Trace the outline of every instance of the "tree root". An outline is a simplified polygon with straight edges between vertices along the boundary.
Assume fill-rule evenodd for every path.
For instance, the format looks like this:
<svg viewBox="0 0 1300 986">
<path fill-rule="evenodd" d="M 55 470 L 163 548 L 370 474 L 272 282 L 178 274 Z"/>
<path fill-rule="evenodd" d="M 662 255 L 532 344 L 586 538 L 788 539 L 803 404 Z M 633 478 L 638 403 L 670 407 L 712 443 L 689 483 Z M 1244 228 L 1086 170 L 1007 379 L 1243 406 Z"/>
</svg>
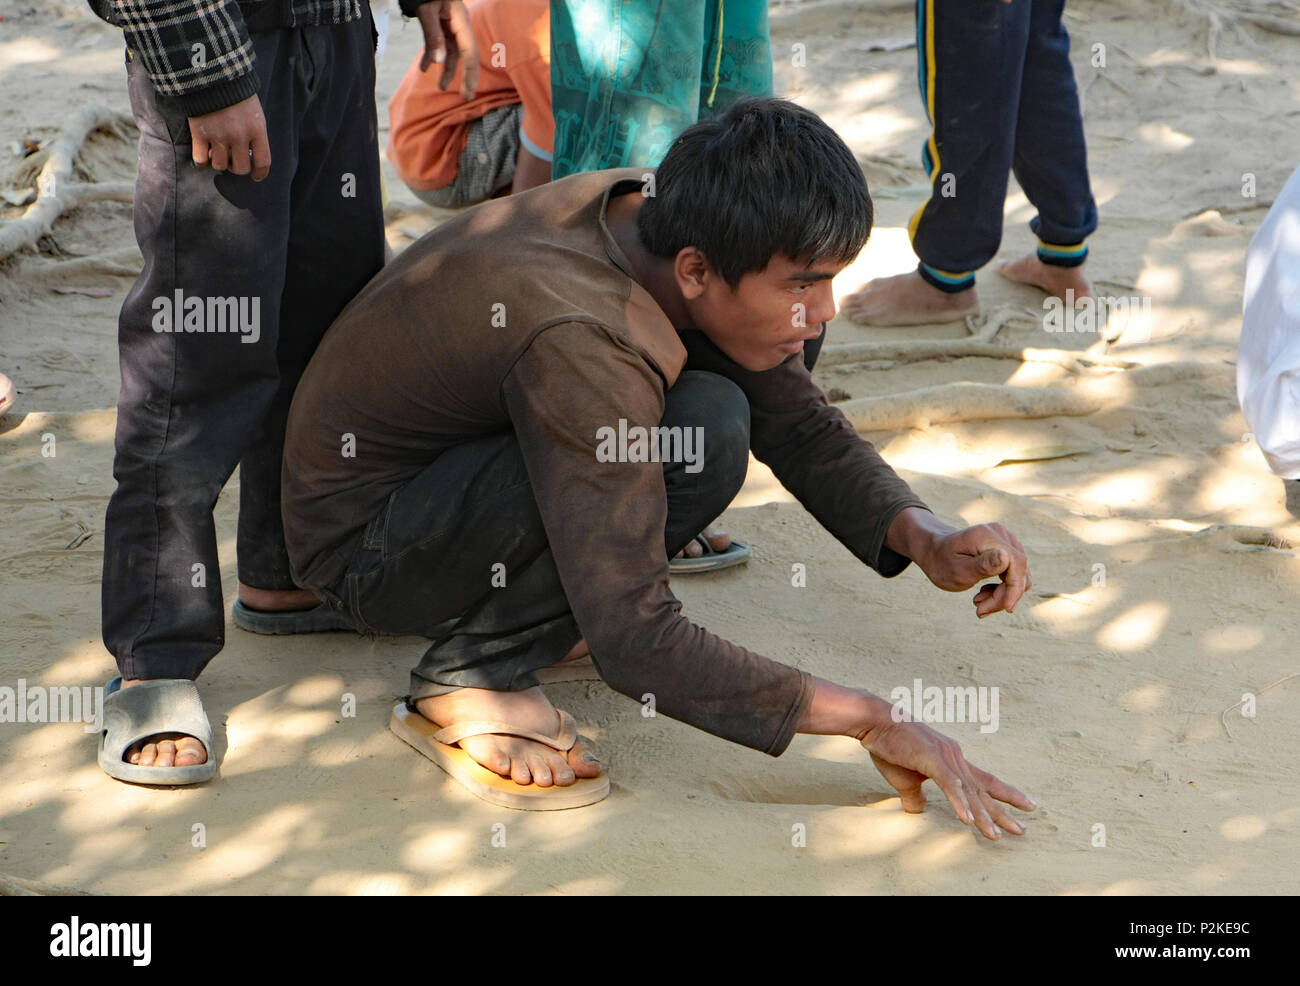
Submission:
<svg viewBox="0 0 1300 986">
<path fill-rule="evenodd" d="M 143 262 L 140 252 L 135 246 L 97 254 L 33 266 L 30 271 L 24 269 L 24 276 L 55 276 L 61 279 L 89 275 L 99 275 L 135 277 L 139 275 Z"/>
<path fill-rule="evenodd" d="M 1171 538 L 1158 539 L 1163 542 L 1175 542 L 1181 545 L 1199 541 L 1203 541 L 1222 549 L 1237 550 L 1239 546 L 1262 547 L 1284 550 L 1291 550 L 1294 546 L 1286 539 L 1267 528 L 1238 525 L 1219 524 L 1206 527 L 1196 531 Z"/>
<path fill-rule="evenodd" d="M 1203 18 L 1208 22 L 1207 51 L 1211 59 L 1217 59 L 1217 41 L 1225 31 L 1230 30 L 1245 44 L 1253 44 L 1252 40 L 1241 27 L 1244 22 L 1267 32 L 1293 37 L 1300 36 L 1300 21 L 1286 19 L 1267 12 L 1262 5 L 1251 0 L 1237 0 L 1227 3 L 1221 3 L 1214 0 L 1178 0 L 1179 4 L 1192 15 Z"/>
<path fill-rule="evenodd" d="M 91 892 L 75 888 L 49 884 L 38 881 L 24 879 L 0 872 L 0 896 L 92 896 Z"/>
<path fill-rule="evenodd" d="M 20 218 L 8 222 L 0 230 L 0 260 L 26 246 L 35 246 L 40 239 L 50 233 L 56 220 L 66 211 L 93 201 L 130 201 L 132 194 L 131 182 L 72 184 L 72 179 L 76 156 L 91 133 L 100 128 L 114 128 L 130 119 L 103 106 L 86 106 L 75 112 L 56 140 L 46 149 L 33 156 L 39 160 L 27 164 L 28 177 L 40 163 L 40 170 L 35 179 L 39 192 L 37 199 Z"/>
<path fill-rule="evenodd" d="M 1027 362 L 1056 364 L 1075 372 L 1085 372 L 1097 366 L 1124 369 L 1135 368 L 1140 364 L 1095 352 L 1097 346 L 1087 351 L 1028 348 L 1013 348 L 997 345 L 992 341 L 1004 325 L 1019 320 L 1038 324 L 1039 316 L 1033 309 L 1002 306 L 984 316 L 967 316 L 966 323 L 971 335 L 960 340 L 916 340 L 910 341 L 852 343 L 824 346 L 818 358 L 818 366 L 833 366 L 864 362 L 909 363 L 932 359 L 979 358 L 1012 359 Z"/>
<path fill-rule="evenodd" d="M 1221 722 L 1230 740 L 1235 740 L 1228 725 L 1226 718 L 1229 713 L 1239 708 L 1246 703 L 1247 699 L 1243 698 L 1242 700 L 1228 707 L 1221 714 Z M 1256 697 L 1289 681 L 1300 677 L 1300 672 L 1284 676 L 1261 689 L 1256 693 Z"/>
<path fill-rule="evenodd" d="M 1229 364 L 1201 362 L 1169 362 L 1085 379 L 1070 387 L 1028 387 L 961 382 L 918 389 L 906 393 L 851 400 L 838 405 L 858 431 L 879 431 L 928 427 L 934 424 L 972 420 L 1031 419 L 1058 416 L 1084 416 L 1133 401 L 1143 389 L 1184 380 L 1235 380 L 1235 367 Z"/>
</svg>

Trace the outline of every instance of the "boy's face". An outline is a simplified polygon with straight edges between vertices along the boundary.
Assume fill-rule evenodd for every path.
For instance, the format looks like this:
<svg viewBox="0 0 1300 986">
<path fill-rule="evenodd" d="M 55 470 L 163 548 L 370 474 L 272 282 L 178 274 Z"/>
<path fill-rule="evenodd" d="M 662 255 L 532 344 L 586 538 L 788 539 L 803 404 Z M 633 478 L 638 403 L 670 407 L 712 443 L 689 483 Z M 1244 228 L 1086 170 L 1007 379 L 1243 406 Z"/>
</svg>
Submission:
<svg viewBox="0 0 1300 986">
<path fill-rule="evenodd" d="M 804 343 L 820 336 L 821 323 L 834 317 L 836 310 L 830 281 L 847 263 L 822 260 L 812 265 L 779 255 L 773 257 L 765 269 L 744 275 L 734 290 L 719 276 L 697 250 L 688 258 L 686 249 L 677 257 L 676 274 L 693 326 L 703 332 L 728 357 L 750 371 L 768 370 L 802 351 Z"/>
</svg>

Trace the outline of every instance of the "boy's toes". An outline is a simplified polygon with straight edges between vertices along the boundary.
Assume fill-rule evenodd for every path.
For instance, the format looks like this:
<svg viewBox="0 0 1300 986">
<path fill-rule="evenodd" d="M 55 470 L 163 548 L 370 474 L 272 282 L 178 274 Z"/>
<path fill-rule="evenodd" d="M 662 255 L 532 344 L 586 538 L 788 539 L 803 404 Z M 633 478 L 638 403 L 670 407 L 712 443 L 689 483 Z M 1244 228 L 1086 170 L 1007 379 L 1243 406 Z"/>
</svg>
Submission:
<svg viewBox="0 0 1300 986">
<path fill-rule="evenodd" d="M 173 740 L 163 740 L 158 743 L 157 748 L 157 756 L 154 763 L 155 767 L 170 767 L 174 765 L 176 753 L 176 746 Z"/>
<path fill-rule="evenodd" d="M 601 772 L 601 766 L 598 756 L 589 744 L 584 738 L 579 738 L 568 754 L 567 761 L 577 778 L 588 778 L 598 776 Z"/>
<path fill-rule="evenodd" d="M 147 767 L 155 765 L 158 751 L 156 743 L 146 743 L 131 757 L 130 762 L 137 765 Z"/>
<path fill-rule="evenodd" d="M 522 785 L 527 785 L 533 782 L 533 777 L 528 764 L 524 757 L 516 757 L 511 759 L 510 777 L 516 783 Z"/>
<path fill-rule="evenodd" d="M 553 781 L 556 786 L 568 786 L 574 784 L 577 777 L 565 758 L 564 754 L 556 752 L 548 755 L 549 765 Z"/>
<path fill-rule="evenodd" d="M 709 530 L 704 533 L 713 551 L 719 553 L 727 551 L 733 541 L 728 533 Z"/>
<path fill-rule="evenodd" d="M 552 786 L 554 782 L 552 771 L 544 755 L 536 755 L 528 759 L 528 768 L 532 776 L 533 783 L 542 788 Z"/>
</svg>

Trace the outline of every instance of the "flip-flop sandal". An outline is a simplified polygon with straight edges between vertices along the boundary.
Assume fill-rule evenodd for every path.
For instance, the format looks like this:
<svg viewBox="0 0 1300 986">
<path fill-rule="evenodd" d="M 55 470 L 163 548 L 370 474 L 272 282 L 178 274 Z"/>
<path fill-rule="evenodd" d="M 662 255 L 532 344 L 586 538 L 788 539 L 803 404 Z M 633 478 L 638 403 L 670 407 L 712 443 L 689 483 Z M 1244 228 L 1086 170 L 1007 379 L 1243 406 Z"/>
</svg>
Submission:
<svg viewBox="0 0 1300 986">
<path fill-rule="evenodd" d="M 584 657 L 539 669 L 534 672 L 540 684 L 555 684 L 567 682 L 590 681 L 601 681 L 602 679 L 590 656 Z"/>
<path fill-rule="evenodd" d="M 237 599 L 232 608 L 232 616 L 236 625 L 247 631 L 263 634 L 294 634 L 341 630 L 356 632 L 356 625 L 348 614 L 336 611 L 324 603 L 310 609 L 289 611 L 260 611 L 251 609 Z"/>
<path fill-rule="evenodd" d="M 574 719 L 569 713 L 559 710 L 560 724 L 559 735 L 552 737 L 494 721 L 470 721 L 443 727 L 431 722 L 404 702 L 395 705 L 390 724 L 391 731 L 419 752 L 431 760 L 478 797 L 499 806 L 524 810 L 556 810 L 586 806 L 604 799 L 610 791 L 608 775 L 604 770 L 595 778 L 579 778 L 573 785 L 541 788 L 533 784 L 521 785 L 482 766 L 455 743 L 472 736 L 494 734 L 516 736 L 538 742 L 566 754 L 579 738 Z"/>
<path fill-rule="evenodd" d="M 216 776 L 218 768 L 212 753 L 212 732 L 194 681 L 185 679 L 160 679 L 145 681 L 129 688 L 122 688 L 120 676 L 107 683 L 103 703 L 103 719 L 98 756 L 98 764 L 110 776 L 126 782 L 164 786 L 181 786 L 205 782 Z M 197 738 L 208 753 L 208 761 L 198 765 L 164 767 L 132 765 L 122 758 L 130 746 L 151 736 L 165 733 L 181 733 Z"/>
<path fill-rule="evenodd" d="M 675 574 L 692 573 L 720 570 L 748 562 L 753 553 L 753 548 L 733 539 L 728 548 L 721 552 L 715 551 L 704 534 L 699 534 L 693 539 L 703 547 L 703 555 L 693 558 L 683 556 L 669 561 L 670 572 Z"/>
</svg>

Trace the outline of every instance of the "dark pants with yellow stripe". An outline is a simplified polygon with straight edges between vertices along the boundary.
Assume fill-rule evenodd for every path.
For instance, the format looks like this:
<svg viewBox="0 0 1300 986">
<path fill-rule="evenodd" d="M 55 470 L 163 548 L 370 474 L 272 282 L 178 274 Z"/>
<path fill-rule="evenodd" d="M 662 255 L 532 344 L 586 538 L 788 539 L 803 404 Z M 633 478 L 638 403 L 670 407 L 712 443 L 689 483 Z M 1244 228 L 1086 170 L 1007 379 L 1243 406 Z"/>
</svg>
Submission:
<svg viewBox="0 0 1300 986">
<path fill-rule="evenodd" d="M 1038 256 L 1046 263 L 1068 266 L 1082 264 L 1087 256 L 1086 238 L 1097 228 L 1097 213 L 1090 186 L 1078 93 L 1069 57 L 1069 38 L 1062 22 L 1063 0 L 917 0 L 919 84 L 933 130 L 921 155 L 932 185 L 931 199 L 912 217 L 909 229 L 923 279 L 946 291 L 962 291 L 974 285 L 974 272 L 995 256 L 1000 244 L 1008 175 L 1011 170 L 1039 214 L 1028 224 L 1038 238 Z"/>
</svg>

